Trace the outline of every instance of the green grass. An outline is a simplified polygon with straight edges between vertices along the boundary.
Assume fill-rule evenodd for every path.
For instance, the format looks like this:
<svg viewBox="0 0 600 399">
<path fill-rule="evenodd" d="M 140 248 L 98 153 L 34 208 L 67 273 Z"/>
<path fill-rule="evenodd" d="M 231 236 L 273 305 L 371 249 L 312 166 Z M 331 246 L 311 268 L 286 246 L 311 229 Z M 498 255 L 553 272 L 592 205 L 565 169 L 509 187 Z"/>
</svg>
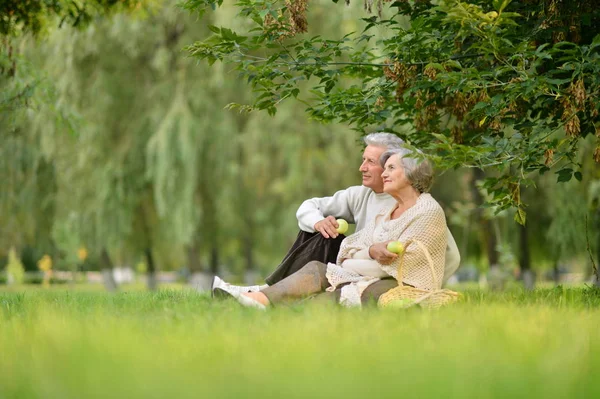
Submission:
<svg viewBox="0 0 600 399">
<path fill-rule="evenodd" d="M 102 292 L 34 291 L 0 293 L 0 398 L 244 398 L 248 397 L 285 398 L 337 397 L 344 398 L 463 397 L 486 398 L 525 397 L 588 398 L 600 396 L 598 373 L 600 369 L 600 293 L 593 289 L 557 289 L 528 292 L 517 290 L 495 294 L 468 290 L 460 303 L 437 311 L 413 310 L 344 309 L 336 306 L 313 302 L 273 309 L 265 312 L 242 308 L 232 301 L 213 302 L 206 296 L 183 290 L 107 294 Z"/>
</svg>

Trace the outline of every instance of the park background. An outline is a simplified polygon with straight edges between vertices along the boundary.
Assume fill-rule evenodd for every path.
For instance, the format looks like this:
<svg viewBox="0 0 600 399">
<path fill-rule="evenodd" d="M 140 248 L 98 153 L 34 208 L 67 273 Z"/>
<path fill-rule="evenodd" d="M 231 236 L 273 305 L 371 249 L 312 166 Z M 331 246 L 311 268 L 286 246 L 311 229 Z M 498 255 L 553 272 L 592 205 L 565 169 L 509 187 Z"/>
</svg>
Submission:
<svg viewBox="0 0 600 399">
<path fill-rule="evenodd" d="M 200 17 L 177 6 L 175 1 L 134 2 L 75 20 L 69 18 L 67 1 L 63 20 L 48 14 L 27 28 L 4 36 L 2 46 L 2 85 L 0 177 L 0 284 L 43 281 L 43 268 L 55 271 L 53 282 L 71 281 L 75 275 L 61 272 L 103 272 L 107 288 L 114 289 L 111 270 L 125 268 L 156 288 L 156 273 L 171 270 L 170 279 L 205 288 L 211 274 L 221 273 L 237 282 L 257 283 L 277 266 L 293 241 L 298 228 L 294 213 L 304 199 L 326 195 L 360 182 L 361 135 L 379 130 L 377 125 L 360 132 L 340 123 L 321 124 L 308 117 L 301 102 L 283 102 L 273 117 L 264 112 L 243 113 L 225 107 L 230 103 L 252 102 L 251 89 L 230 64 L 198 62 L 183 48 L 210 35 L 209 25 L 225 25 L 242 29 L 245 23 L 227 2 L 216 12 Z M 580 283 L 590 281 L 600 252 L 600 169 L 592 158 L 594 136 L 582 142 L 577 159 L 586 171 L 581 180 L 558 183 L 556 173 L 533 176 L 535 187 L 523 188 L 521 197 L 528 213 L 525 227 L 514 222 L 514 207 L 497 213 L 494 208 L 484 208 L 487 198 L 481 180 L 495 173 L 474 168 L 440 170 L 432 191 L 444 210 L 462 256 L 459 279 L 478 280 L 492 269 L 503 280 L 521 279 L 529 273 L 537 279 Z M 306 14 L 312 35 L 337 36 L 363 29 L 370 15 L 358 1 L 346 6 L 317 1 Z M 382 27 L 376 33 L 384 37 L 387 31 Z M 533 277 L 525 279 L 531 289 Z"/>
<path fill-rule="evenodd" d="M 281 101 L 274 116 L 266 112 L 241 113 L 226 104 L 253 104 L 257 95 L 232 65 L 193 59 L 189 47 L 216 33 L 212 25 L 226 25 L 241 32 L 249 26 L 230 1 L 189 0 L 187 11 L 168 0 L 0 0 L 0 397 L 5 398 L 324 397 L 598 398 L 600 295 L 592 272 L 600 251 L 600 169 L 593 156 L 600 156 L 594 134 L 565 140 L 577 144 L 570 163 L 542 173 L 530 173 L 520 193 L 520 205 L 499 211 L 482 179 L 499 177 L 498 169 L 440 168 L 432 193 L 442 205 L 463 257 L 452 288 L 462 293 L 459 302 L 441 309 L 348 309 L 312 300 L 261 311 L 241 307 L 234 301 L 214 301 L 203 289 L 217 271 L 235 282 L 259 282 L 278 264 L 297 234 L 296 208 L 307 198 L 326 195 L 360 181 L 361 136 L 382 126 L 355 130 L 346 124 L 322 124 L 309 118 L 302 102 Z M 328 1 L 311 1 L 306 15 L 311 35 L 339 36 L 368 25 L 378 10 L 364 11 L 362 3 L 353 1 L 347 6 Z M 565 0 L 525 1 L 508 6 L 540 4 L 564 11 L 578 10 Z M 508 2 L 473 1 L 486 7 L 473 18 L 484 19 Z M 588 73 L 589 102 L 597 98 L 597 76 Z M 189 9 L 202 4 L 219 9 L 201 16 Z M 424 5 L 426 1 L 383 3 L 383 14 L 389 12 L 388 4 Z M 564 92 L 571 82 L 547 84 Z M 384 38 L 389 32 L 381 25 L 374 34 Z M 241 5 L 269 2 L 240 0 Z M 574 3 L 594 6 L 591 0 Z"/>
</svg>

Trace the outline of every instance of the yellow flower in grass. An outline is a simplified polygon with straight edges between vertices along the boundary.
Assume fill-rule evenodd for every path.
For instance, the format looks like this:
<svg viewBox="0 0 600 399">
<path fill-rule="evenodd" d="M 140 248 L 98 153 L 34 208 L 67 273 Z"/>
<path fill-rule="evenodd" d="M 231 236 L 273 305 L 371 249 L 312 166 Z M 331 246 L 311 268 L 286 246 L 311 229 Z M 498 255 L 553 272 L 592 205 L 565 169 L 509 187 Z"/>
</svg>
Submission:
<svg viewBox="0 0 600 399">
<path fill-rule="evenodd" d="M 86 248 L 84 247 L 79 248 L 79 249 L 77 254 L 80 261 L 83 262 L 87 259 L 88 255 L 88 252 Z"/>
<path fill-rule="evenodd" d="M 42 271 L 47 272 L 51 270 L 52 268 L 52 260 L 50 256 L 46 254 L 37 262 L 38 269 Z"/>
</svg>

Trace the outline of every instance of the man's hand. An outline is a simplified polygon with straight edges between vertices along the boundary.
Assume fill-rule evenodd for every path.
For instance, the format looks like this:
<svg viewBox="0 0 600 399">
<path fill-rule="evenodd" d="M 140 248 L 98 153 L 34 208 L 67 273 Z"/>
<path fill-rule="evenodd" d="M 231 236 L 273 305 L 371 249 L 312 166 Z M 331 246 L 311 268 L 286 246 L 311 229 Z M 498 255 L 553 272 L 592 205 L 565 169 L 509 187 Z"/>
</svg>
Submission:
<svg viewBox="0 0 600 399">
<path fill-rule="evenodd" d="M 379 243 L 374 244 L 369 247 L 369 256 L 378 262 L 383 265 L 387 265 L 391 263 L 398 258 L 398 254 L 393 253 L 387 250 L 387 246 L 390 241 Z"/>
<path fill-rule="evenodd" d="M 321 233 L 324 238 L 334 238 L 338 237 L 339 233 L 337 232 L 338 224 L 336 220 L 333 216 L 327 216 L 326 218 L 318 222 L 314 226 L 315 230 Z"/>
</svg>

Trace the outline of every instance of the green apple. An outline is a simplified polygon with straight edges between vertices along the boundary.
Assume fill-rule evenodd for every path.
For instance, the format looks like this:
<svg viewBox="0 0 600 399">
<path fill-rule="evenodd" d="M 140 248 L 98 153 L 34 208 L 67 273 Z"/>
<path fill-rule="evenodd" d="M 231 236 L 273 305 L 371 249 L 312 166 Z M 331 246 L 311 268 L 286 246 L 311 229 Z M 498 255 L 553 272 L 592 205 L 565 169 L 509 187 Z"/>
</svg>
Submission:
<svg viewBox="0 0 600 399">
<path fill-rule="evenodd" d="M 348 222 L 343 219 L 337 219 L 336 221 L 338 224 L 337 232 L 340 234 L 344 234 L 347 232 L 348 228 Z"/>
<path fill-rule="evenodd" d="M 399 241 L 392 241 L 388 243 L 387 248 L 388 251 L 398 254 L 401 254 L 404 250 L 403 244 Z"/>
</svg>

